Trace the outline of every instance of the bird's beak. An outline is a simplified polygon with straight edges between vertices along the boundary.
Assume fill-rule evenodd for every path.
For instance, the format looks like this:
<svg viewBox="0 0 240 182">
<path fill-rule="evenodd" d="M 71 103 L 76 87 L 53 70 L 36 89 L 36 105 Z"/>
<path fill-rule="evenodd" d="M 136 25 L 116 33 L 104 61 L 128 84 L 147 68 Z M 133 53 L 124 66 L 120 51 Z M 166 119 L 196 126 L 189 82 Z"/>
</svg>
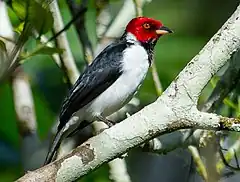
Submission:
<svg viewBox="0 0 240 182">
<path fill-rule="evenodd" d="M 162 35 L 170 33 L 172 33 L 174 32 L 167 27 L 164 26 L 160 27 L 157 31 L 156 29 L 156 33 L 159 35 Z"/>
</svg>

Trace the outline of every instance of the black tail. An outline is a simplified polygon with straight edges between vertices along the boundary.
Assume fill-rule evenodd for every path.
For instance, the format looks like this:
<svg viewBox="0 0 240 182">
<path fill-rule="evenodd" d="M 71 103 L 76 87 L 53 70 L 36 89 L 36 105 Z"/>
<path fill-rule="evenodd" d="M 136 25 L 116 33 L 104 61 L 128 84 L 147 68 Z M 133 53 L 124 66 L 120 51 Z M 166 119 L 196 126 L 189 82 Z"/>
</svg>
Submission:
<svg viewBox="0 0 240 182">
<path fill-rule="evenodd" d="M 74 130 L 70 131 L 64 131 L 65 129 L 65 127 L 63 127 L 59 130 L 55 136 L 53 141 L 48 152 L 44 165 L 46 165 L 50 163 L 51 162 L 52 162 L 54 156 L 60 146 L 62 140 L 66 137 L 71 137 L 77 133 L 77 132 L 82 130 L 84 128 L 90 124 L 92 123 L 90 122 L 88 122 L 84 120 L 84 121 L 81 122 Z"/>
<path fill-rule="evenodd" d="M 62 128 L 62 129 L 58 131 L 54 138 L 49 150 L 45 161 L 44 164 L 45 165 L 49 164 L 53 159 L 53 158 L 59 147 L 63 138 L 64 132 L 65 127 Z"/>
</svg>

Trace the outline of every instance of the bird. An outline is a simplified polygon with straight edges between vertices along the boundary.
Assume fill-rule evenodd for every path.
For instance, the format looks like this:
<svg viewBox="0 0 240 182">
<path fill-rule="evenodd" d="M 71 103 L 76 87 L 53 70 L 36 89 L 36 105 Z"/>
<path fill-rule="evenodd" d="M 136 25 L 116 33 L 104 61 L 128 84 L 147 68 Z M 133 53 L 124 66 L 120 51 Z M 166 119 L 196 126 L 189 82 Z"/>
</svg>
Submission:
<svg viewBox="0 0 240 182">
<path fill-rule="evenodd" d="M 117 40 L 109 45 L 101 52 L 96 57 L 91 64 L 86 67 L 86 68 L 69 91 L 62 104 L 59 116 L 59 122 L 56 134 L 48 152 L 44 165 L 52 162 L 53 158 L 57 151 L 63 139 L 70 136 L 77 131 L 79 131 L 93 122 L 97 120 L 105 123 L 110 127 L 115 124 L 114 121 L 110 121 L 106 117 L 117 111 L 127 104 L 137 92 L 146 76 L 148 70 L 152 65 L 154 53 L 154 48 L 159 38 L 163 35 L 174 32 L 172 30 L 162 24 L 162 22 L 152 18 L 142 16 L 134 18 L 128 23 L 121 37 Z"/>
</svg>

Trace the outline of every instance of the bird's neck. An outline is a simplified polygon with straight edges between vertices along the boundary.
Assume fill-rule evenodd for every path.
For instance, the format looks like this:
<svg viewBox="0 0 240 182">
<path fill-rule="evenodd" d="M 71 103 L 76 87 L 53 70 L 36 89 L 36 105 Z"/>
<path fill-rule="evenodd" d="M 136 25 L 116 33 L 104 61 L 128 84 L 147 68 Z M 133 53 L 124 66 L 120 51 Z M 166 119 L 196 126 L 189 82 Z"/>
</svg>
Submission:
<svg viewBox="0 0 240 182">
<path fill-rule="evenodd" d="M 154 53 L 154 48 L 156 44 L 157 40 L 151 40 L 147 42 L 142 42 L 138 41 L 136 37 L 131 33 L 125 31 L 123 35 L 121 36 L 120 41 L 124 41 L 135 44 L 141 45 L 147 52 L 149 57 L 149 61 L 150 65 L 152 64 Z"/>
<path fill-rule="evenodd" d="M 140 44 L 140 43 L 135 36 L 136 35 L 134 35 L 131 33 L 125 31 L 121 37 L 120 39 L 121 41 L 125 41 L 133 43 L 137 44 L 136 43 Z"/>
</svg>

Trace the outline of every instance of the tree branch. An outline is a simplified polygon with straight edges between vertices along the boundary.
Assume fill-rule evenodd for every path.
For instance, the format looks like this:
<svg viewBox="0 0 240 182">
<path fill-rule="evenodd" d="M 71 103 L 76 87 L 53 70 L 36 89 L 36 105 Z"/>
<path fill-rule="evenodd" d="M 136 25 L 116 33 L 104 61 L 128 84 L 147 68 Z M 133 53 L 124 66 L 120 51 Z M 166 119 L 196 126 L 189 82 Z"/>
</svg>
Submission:
<svg viewBox="0 0 240 182">
<path fill-rule="evenodd" d="M 67 33 L 63 32 L 56 38 L 57 46 L 57 47 L 64 50 L 64 51 L 60 56 L 60 57 L 62 64 L 62 69 L 67 71 L 64 72 L 71 83 L 72 84 L 74 84 L 77 79 L 79 75 L 79 72 L 74 61 L 74 59 L 71 51 L 69 45 L 66 34 Z M 55 33 L 59 32 L 63 29 L 64 25 L 63 22 L 58 5 L 57 0 L 54 0 L 50 5 L 50 7 L 53 13 L 54 21 L 54 26 L 53 30 Z"/>
<path fill-rule="evenodd" d="M 24 171 L 26 171 L 30 169 L 36 169 L 35 165 L 33 165 L 33 161 L 31 157 L 33 153 L 37 151 L 38 150 L 40 145 L 40 141 L 37 134 L 37 124 L 35 112 L 34 103 L 30 86 L 28 79 L 28 77 L 23 71 L 21 67 L 18 67 L 14 72 L 12 76 L 12 86 L 14 101 L 15 108 L 17 119 L 17 124 L 20 136 L 21 136 L 21 152 L 22 160 Z M 34 161 L 35 164 L 39 162 L 40 161 Z"/>
<path fill-rule="evenodd" d="M 88 64 L 93 60 L 93 51 L 91 43 L 89 40 L 88 35 L 86 31 L 85 22 L 85 13 L 83 13 L 74 23 L 76 30 L 78 34 L 78 38 L 79 38 L 82 45 L 83 50 L 85 59 Z M 82 9 L 86 8 L 87 6 L 88 0 L 82 0 L 81 5 L 79 5 L 75 2 L 72 0 L 67 0 L 67 3 L 71 12 L 72 16 L 72 17 L 76 16 L 78 12 Z"/>
<path fill-rule="evenodd" d="M 16 69 L 12 77 L 12 85 L 14 100 L 15 108 L 18 120 L 19 124 L 18 122 L 19 129 L 21 136 L 27 135 L 30 133 L 35 133 L 36 131 L 37 126 L 35 112 L 33 100 L 30 86 L 29 85 L 28 79 L 27 75 L 23 72 L 22 68 L 17 68 L 19 69 Z"/>
<path fill-rule="evenodd" d="M 195 147 L 190 145 L 189 147 L 188 145 L 188 148 L 191 153 L 193 157 L 193 159 L 197 166 L 197 170 L 204 180 L 205 181 L 207 182 L 208 181 L 208 177 L 207 172 L 202 160 L 201 159 L 198 149 Z"/>
<path fill-rule="evenodd" d="M 56 53 L 52 55 L 51 54 L 52 58 L 58 67 L 61 68 L 62 66 L 59 54 Z M 47 36 L 46 38 L 43 34 L 40 38 L 40 41 L 44 44 L 45 44 L 49 47 L 54 47 L 54 45 L 50 42 L 48 42 Z"/>
<path fill-rule="evenodd" d="M 216 110 L 216 106 L 219 106 L 227 95 L 234 89 L 239 81 L 240 73 L 240 61 L 239 63 L 240 55 L 240 51 L 236 51 L 231 57 L 229 65 L 227 69 L 221 77 L 217 84 L 212 93 L 205 104 L 201 110 L 204 111 L 213 112 Z"/>
<path fill-rule="evenodd" d="M 116 158 L 108 163 L 109 167 L 109 178 L 114 182 L 131 182 L 130 176 L 129 175 L 127 171 L 127 169 L 126 162 L 124 158 Z M 96 133 L 99 133 L 104 130 L 108 128 L 108 127 L 105 123 L 97 121 L 99 122 L 93 122 L 94 131 L 95 129 Z"/>
<path fill-rule="evenodd" d="M 218 162 L 216 166 L 217 167 L 217 171 L 220 175 L 221 173 L 226 166 L 233 170 L 238 170 L 238 171 L 240 170 L 239 166 L 235 167 L 233 167 L 229 164 L 231 160 L 232 160 L 236 153 L 236 151 L 239 151 L 240 147 L 240 139 L 238 138 L 234 144 L 229 148 L 225 155 L 223 153 L 221 147 L 222 146 L 218 146 L 220 147 L 219 150 L 221 150 L 220 153 L 219 151 L 221 157 L 221 161 Z"/>
</svg>

